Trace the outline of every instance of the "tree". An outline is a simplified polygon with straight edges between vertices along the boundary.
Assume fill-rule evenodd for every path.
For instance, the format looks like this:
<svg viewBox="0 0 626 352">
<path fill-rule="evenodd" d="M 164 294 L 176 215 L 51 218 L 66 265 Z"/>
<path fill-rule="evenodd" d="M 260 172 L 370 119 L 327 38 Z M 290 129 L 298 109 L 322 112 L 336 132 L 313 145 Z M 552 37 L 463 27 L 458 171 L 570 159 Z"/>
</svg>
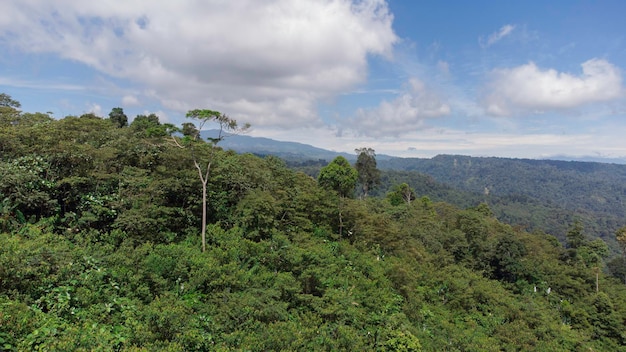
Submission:
<svg viewBox="0 0 626 352">
<path fill-rule="evenodd" d="M 626 284 L 626 226 L 623 226 L 615 232 L 616 239 L 620 248 L 622 251 L 622 257 L 615 258 L 607 264 L 609 270 L 613 276 L 618 278 Z"/>
<path fill-rule="evenodd" d="M 393 186 L 392 190 L 387 194 L 387 198 L 391 204 L 395 206 L 399 205 L 403 202 L 410 205 L 411 201 L 415 200 L 416 198 L 414 189 L 410 187 L 407 183 L 398 184 Z"/>
<path fill-rule="evenodd" d="M 622 251 L 625 258 L 626 258 L 626 226 L 622 227 L 616 231 L 615 236 L 616 234 L 616 239 Z"/>
<path fill-rule="evenodd" d="M 15 109 L 19 109 L 21 106 L 20 102 L 16 101 L 17 100 L 12 99 L 10 95 L 4 93 L 0 93 L 0 107 L 6 107 Z"/>
<path fill-rule="evenodd" d="M 109 117 L 111 121 L 112 122 L 117 126 L 121 128 L 124 127 L 128 126 L 128 118 L 123 111 L 123 109 L 119 107 L 116 107 L 112 109 L 113 110 L 109 113 Z"/>
<path fill-rule="evenodd" d="M 341 238 L 343 231 L 343 216 L 342 212 L 344 198 L 348 198 L 353 196 L 355 186 L 358 178 L 358 171 L 352 167 L 346 158 L 342 156 L 338 156 L 330 163 L 321 169 L 318 178 L 318 184 L 322 187 L 337 192 L 339 196 L 339 235 Z"/>
<path fill-rule="evenodd" d="M 18 121 L 20 112 L 19 109 L 21 105 L 18 101 L 14 100 L 8 95 L 4 93 L 0 93 L 0 126 L 8 126 L 16 124 Z"/>
<path fill-rule="evenodd" d="M 161 124 L 157 115 L 152 113 L 148 115 L 137 115 L 133 121 L 130 125 L 131 130 L 136 133 L 142 134 L 146 137 L 164 137 L 172 133 L 177 130 L 174 125 L 170 124 Z"/>
<path fill-rule="evenodd" d="M 18 124 L 22 126 L 33 126 L 37 124 L 46 123 L 54 120 L 48 113 L 21 113 L 18 120 Z"/>
<path fill-rule="evenodd" d="M 592 241 L 587 242 L 582 246 L 578 248 L 579 253 L 582 258 L 585 265 L 594 269 L 595 273 L 596 289 L 596 294 L 599 290 L 599 275 L 602 263 L 604 258 L 609 254 L 609 250 L 608 245 L 601 239 L 599 238 Z"/>
<path fill-rule="evenodd" d="M 617 278 L 621 280 L 626 285 L 626 258 L 622 257 L 616 257 L 607 263 L 607 267 L 612 276 Z"/>
<path fill-rule="evenodd" d="M 182 124 L 182 131 L 181 131 L 184 136 L 187 136 L 192 138 L 196 138 L 200 131 L 199 131 L 193 123 L 189 122 L 186 122 Z"/>
<path fill-rule="evenodd" d="M 375 157 L 375 151 L 371 148 L 359 148 L 354 150 L 358 155 L 357 161 L 355 167 L 358 173 L 358 182 L 360 183 L 363 197 L 367 197 L 370 190 L 380 184 L 380 170 L 377 169 L 377 165 Z"/>
<path fill-rule="evenodd" d="M 321 169 L 318 178 L 318 182 L 321 187 L 335 191 L 342 197 L 352 197 L 358 177 L 358 171 L 352 167 L 346 158 L 342 156 L 338 156 L 330 163 Z"/>
<path fill-rule="evenodd" d="M 131 124 L 131 127 L 134 127 L 138 129 L 145 129 L 156 126 L 160 125 L 160 123 L 159 119 L 157 115 L 153 113 L 152 113 L 148 115 L 142 115 L 144 114 L 137 115 Z"/>
<path fill-rule="evenodd" d="M 505 235 L 498 240 L 490 260 L 490 265 L 493 270 L 493 277 L 498 280 L 502 280 L 512 283 L 516 282 L 524 273 L 524 268 L 522 258 L 527 254 L 527 250 L 523 242 L 519 241 L 515 236 Z"/>
<path fill-rule="evenodd" d="M 584 228 L 581 222 L 577 220 L 568 231 L 566 236 L 567 238 L 567 243 L 570 248 L 575 249 L 581 246 L 585 243 Z"/>
<path fill-rule="evenodd" d="M 226 137 L 225 133 L 233 134 L 234 133 L 240 133 L 246 131 L 250 127 L 249 123 L 239 128 L 237 121 L 219 112 L 206 109 L 196 109 L 188 112 L 185 117 L 197 120 L 199 124 L 195 131 L 195 135 L 186 135 L 181 145 L 175 137 L 172 138 L 176 145 L 181 148 L 189 148 L 191 152 L 194 165 L 198 172 L 199 178 L 202 184 L 202 227 L 201 231 L 202 241 L 202 252 L 206 251 L 207 200 L 207 186 L 210 174 L 215 149 L 217 144 Z M 201 165 L 200 155 L 197 152 L 194 144 L 200 141 L 200 132 L 205 125 L 205 124 L 213 122 L 217 123 L 219 127 L 217 137 L 207 138 L 210 151 L 206 161 L 206 166 Z M 188 131 L 192 131 L 191 126 L 187 125 L 183 127 Z"/>
</svg>

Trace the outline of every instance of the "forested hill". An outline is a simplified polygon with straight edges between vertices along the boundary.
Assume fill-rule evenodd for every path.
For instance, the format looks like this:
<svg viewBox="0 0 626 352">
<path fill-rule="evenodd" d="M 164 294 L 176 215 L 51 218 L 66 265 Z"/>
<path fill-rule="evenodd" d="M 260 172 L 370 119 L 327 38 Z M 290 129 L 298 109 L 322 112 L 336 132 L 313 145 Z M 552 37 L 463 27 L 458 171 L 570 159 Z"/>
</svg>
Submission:
<svg viewBox="0 0 626 352">
<path fill-rule="evenodd" d="M 384 172 L 381 186 L 372 193 L 383 197 L 394 184 L 405 182 L 416 189 L 420 195 L 426 186 L 432 198 L 452 203 L 458 206 L 474 205 L 482 201 L 489 203 L 498 219 L 521 226 L 529 230 L 542 230 L 554 235 L 564 243 L 567 231 L 575 221 L 583 222 L 588 236 L 604 238 L 616 252 L 617 245 L 613 238 L 614 231 L 622 226 L 623 218 L 626 213 L 626 164 L 581 161 L 544 160 L 462 156 L 458 155 L 440 155 L 433 158 L 395 158 L 385 155 L 376 155 L 377 164 Z M 274 155 L 286 160 L 290 166 L 316 176 L 322 166 L 337 156 L 342 155 L 352 162 L 356 160 L 356 154 L 338 153 L 298 143 L 276 141 L 271 139 L 236 135 L 223 141 L 222 147 L 242 153 L 252 153 L 256 155 Z M 216 131 L 203 131 L 203 136 L 215 135 Z M 431 176 L 432 180 L 426 179 L 423 175 Z"/>
<path fill-rule="evenodd" d="M 623 221 L 626 210 L 626 165 L 590 162 L 519 159 L 449 155 L 440 155 L 431 159 L 405 158 L 397 158 L 379 161 L 378 166 L 383 169 L 412 171 L 426 174 L 441 182 L 463 191 L 479 194 L 493 207 L 499 218 L 508 222 L 521 224 L 549 231 L 564 240 L 567 229 L 576 218 L 583 221 L 590 232 L 606 239 L 610 238 Z"/>
<path fill-rule="evenodd" d="M 474 157 L 454 155 L 440 155 L 430 159 L 406 158 L 397 158 L 379 161 L 378 166 L 382 169 L 416 171 L 430 175 L 439 181 L 463 190 L 501 196 L 516 195 L 525 195 L 542 201 L 556 202 L 569 209 L 583 208 L 595 211 L 624 215 L 626 208 L 625 200 L 626 194 L 626 165 L 571 161 L 520 159 L 485 157 Z"/>
<path fill-rule="evenodd" d="M 338 156 L 343 156 L 350 160 L 356 160 L 356 155 L 347 153 L 341 153 L 314 147 L 310 145 L 294 142 L 277 141 L 269 138 L 258 137 L 254 137 L 243 135 L 232 135 L 222 141 L 220 145 L 225 149 L 230 149 L 240 153 L 251 153 L 257 155 L 273 155 L 289 162 L 297 162 L 313 160 L 322 160 L 329 161 Z M 203 139 L 215 136 L 220 132 L 216 130 L 207 130 L 200 133 Z"/>
<path fill-rule="evenodd" d="M 199 141 L 194 123 L 177 126 L 161 123 L 157 115 L 137 116 L 130 124 L 120 108 L 104 119 L 90 114 L 53 119 L 45 114 L 25 114 L 9 106 L 0 106 L 0 351 L 504 351 L 626 351 L 626 260 L 622 257 L 605 264 L 609 249 L 603 240 L 585 238 L 585 230 L 576 224 L 569 230 L 565 246 L 541 231 L 530 233 L 497 220 L 487 203 L 462 208 L 430 199 L 427 182 L 417 198 L 409 186 L 397 184 L 389 196 L 357 198 L 353 191 L 362 174 L 341 156 L 324 166 L 318 180 L 288 168 L 280 158 L 237 153 L 219 148 L 219 140 Z M 197 110 L 190 115 L 234 127 L 232 121 L 211 111 Z M 626 227 L 616 234 L 626 244 Z"/>
</svg>

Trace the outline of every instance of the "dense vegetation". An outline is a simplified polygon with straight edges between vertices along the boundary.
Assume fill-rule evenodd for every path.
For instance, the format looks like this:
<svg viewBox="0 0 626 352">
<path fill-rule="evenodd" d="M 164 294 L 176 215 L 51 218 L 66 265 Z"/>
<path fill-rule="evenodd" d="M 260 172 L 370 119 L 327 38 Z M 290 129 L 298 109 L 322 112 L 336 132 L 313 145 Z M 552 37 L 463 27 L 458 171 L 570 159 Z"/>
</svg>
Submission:
<svg viewBox="0 0 626 352">
<path fill-rule="evenodd" d="M 399 158 L 381 161 L 380 166 L 402 181 L 411 183 L 417 172 L 431 176 L 437 181 L 455 189 L 473 194 L 472 198 L 486 201 L 500 220 L 521 225 L 530 230 L 540 229 L 556 236 L 563 242 L 568 229 L 574 221 L 578 220 L 585 224 L 589 236 L 602 238 L 616 248 L 613 238 L 616 230 L 623 225 L 623 217 L 626 212 L 626 165 L 587 162 L 474 157 L 451 155 L 441 155 L 430 159 Z M 457 204 L 463 201 L 452 197 L 445 197 L 441 199 Z"/>
<path fill-rule="evenodd" d="M 82 350 L 153 351 L 287 350 L 476 351 L 625 351 L 626 285 L 605 273 L 602 258 L 608 254 L 604 241 L 587 239 L 580 223 L 570 224 L 567 247 L 539 230 L 531 233 L 498 221 L 486 203 L 464 208 L 430 200 L 427 189 L 414 190 L 399 183 L 388 196 L 354 198 L 344 182 L 357 182 L 350 165 L 339 159 L 326 166 L 322 182 L 287 167 L 281 159 L 225 151 L 211 143 L 191 140 L 174 126 L 160 123 L 155 115 L 138 116 L 129 124 L 119 109 L 105 119 L 90 114 L 54 120 L 43 114 L 26 114 L 5 105 L 0 112 L 0 349 L 61 351 Z M 212 163 L 207 184 L 208 223 L 206 252 L 201 245 L 202 183 L 194 162 Z"/>
</svg>

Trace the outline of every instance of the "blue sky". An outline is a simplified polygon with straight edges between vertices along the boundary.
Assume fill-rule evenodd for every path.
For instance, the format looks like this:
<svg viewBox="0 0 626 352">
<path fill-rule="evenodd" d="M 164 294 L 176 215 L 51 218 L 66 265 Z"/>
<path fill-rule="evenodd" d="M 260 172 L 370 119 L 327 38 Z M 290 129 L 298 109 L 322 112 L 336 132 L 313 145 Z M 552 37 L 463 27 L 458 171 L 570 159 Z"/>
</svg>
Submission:
<svg viewBox="0 0 626 352">
<path fill-rule="evenodd" d="M 410 157 L 429 157 L 439 154 L 542 158 L 565 155 L 626 158 L 626 97 L 623 76 L 626 65 L 626 1 L 488 1 L 330 0 L 150 1 L 136 0 L 89 2 L 78 0 L 7 0 L 0 16 L 0 90 L 20 101 L 25 112 L 52 112 L 56 118 L 90 112 L 106 117 L 113 107 L 123 107 L 128 116 L 156 112 L 164 122 L 182 124 L 186 110 L 204 107 L 221 111 L 242 122 L 252 123 L 251 135 L 305 143 L 328 149 L 350 152 L 359 147 L 372 147 L 379 153 Z"/>
</svg>

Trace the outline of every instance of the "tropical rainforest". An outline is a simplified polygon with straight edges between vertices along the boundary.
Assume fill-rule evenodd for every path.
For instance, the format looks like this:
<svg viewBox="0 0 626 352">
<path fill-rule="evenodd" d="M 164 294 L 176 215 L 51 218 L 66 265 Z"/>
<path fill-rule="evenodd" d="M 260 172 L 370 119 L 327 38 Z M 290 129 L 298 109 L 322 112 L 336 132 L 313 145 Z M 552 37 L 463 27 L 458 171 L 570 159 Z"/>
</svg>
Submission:
<svg viewBox="0 0 626 352">
<path fill-rule="evenodd" d="M 48 114 L 21 112 L 19 103 L 4 93 L 0 98 L 0 351 L 550 351 L 626 351 L 626 273 L 623 252 L 613 254 L 604 239 L 587 235 L 584 221 L 572 221 L 562 241 L 546 231 L 503 223 L 486 201 L 472 198 L 462 206 L 438 200 L 434 193 L 453 195 L 455 190 L 427 182 L 413 185 L 378 171 L 374 151 L 363 147 L 355 164 L 340 156 L 325 164 L 315 178 L 287 166 L 283 159 L 224 151 L 219 143 L 228 133 L 205 141 L 197 136 L 206 122 L 226 132 L 246 130 L 226 115 L 210 110 L 190 110 L 188 123 L 178 126 L 160 122 L 155 114 L 135 116 L 131 123 L 121 108 L 114 108 L 106 119 L 90 114 L 53 119 Z M 612 235 L 617 246 L 626 242 L 626 229 L 619 227 Z"/>
</svg>

